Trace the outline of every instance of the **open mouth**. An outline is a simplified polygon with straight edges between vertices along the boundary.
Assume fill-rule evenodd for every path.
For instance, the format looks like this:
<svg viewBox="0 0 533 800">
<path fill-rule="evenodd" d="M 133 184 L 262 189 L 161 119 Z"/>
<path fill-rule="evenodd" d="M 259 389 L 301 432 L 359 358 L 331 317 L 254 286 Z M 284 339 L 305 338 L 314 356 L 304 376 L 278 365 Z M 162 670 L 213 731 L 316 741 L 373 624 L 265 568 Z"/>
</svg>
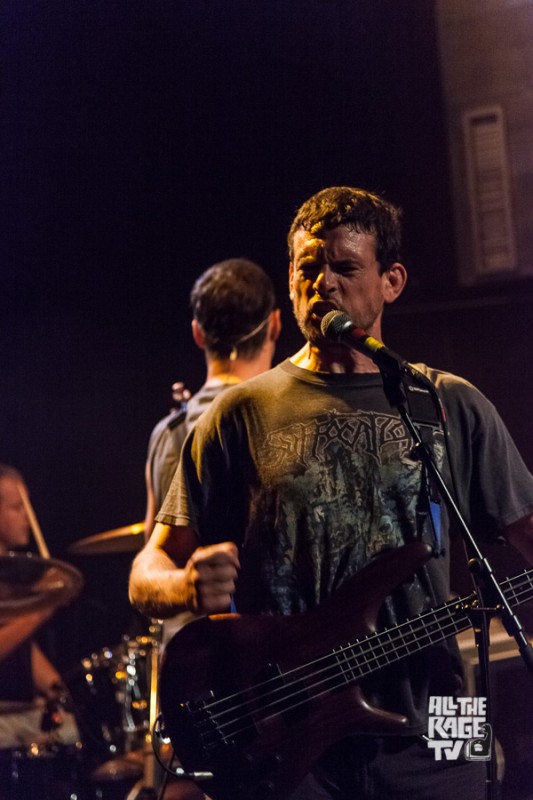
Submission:
<svg viewBox="0 0 533 800">
<path fill-rule="evenodd" d="M 311 315 L 316 318 L 321 320 L 327 313 L 333 310 L 336 310 L 336 306 L 329 302 L 325 301 L 315 301 L 311 306 L 309 310 Z"/>
</svg>

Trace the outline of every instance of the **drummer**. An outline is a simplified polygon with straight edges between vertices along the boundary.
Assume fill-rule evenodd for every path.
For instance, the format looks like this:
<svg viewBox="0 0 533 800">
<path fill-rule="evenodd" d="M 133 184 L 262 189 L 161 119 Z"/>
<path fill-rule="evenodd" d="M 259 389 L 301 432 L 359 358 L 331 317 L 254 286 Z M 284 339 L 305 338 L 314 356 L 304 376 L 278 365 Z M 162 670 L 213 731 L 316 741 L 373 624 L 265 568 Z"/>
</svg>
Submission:
<svg viewBox="0 0 533 800">
<path fill-rule="evenodd" d="M 34 638 L 35 633 L 55 612 L 61 601 L 57 605 L 50 604 L 39 610 L 18 616 L 0 626 L 0 749 L 45 745 L 50 743 L 73 744 L 80 738 L 72 715 L 64 710 L 63 706 L 66 693 L 60 674 L 45 655 Z M 22 490 L 26 488 L 20 472 L 11 467 L 0 463 L 0 555 L 17 550 L 28 550 L 30 541 L 30 525 L 23 501 Z"/>
</svg>

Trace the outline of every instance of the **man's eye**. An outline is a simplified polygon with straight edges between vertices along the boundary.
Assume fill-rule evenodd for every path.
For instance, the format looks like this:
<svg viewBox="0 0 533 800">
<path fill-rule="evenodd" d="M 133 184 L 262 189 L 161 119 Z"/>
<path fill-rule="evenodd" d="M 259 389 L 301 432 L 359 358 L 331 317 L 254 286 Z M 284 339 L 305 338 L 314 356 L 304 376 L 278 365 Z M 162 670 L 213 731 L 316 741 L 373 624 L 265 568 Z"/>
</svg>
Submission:
<svg viewBox="0 0 533 800">
<path fill-rule="evenodd" d="M 298 268 L 301 273 L 305 275 L 309 275 L 315 273 L 317 270 L 317 265 L 312 262 L 304 262 L 300 263 Z"/>
<path fill-rule="evenodd" d="M 355 273 L 357 270 L 357 266 L 350 262 L 342 262 L 335 265 L 334 269 L 338 273 L 344 275 Z"/>
</svg>

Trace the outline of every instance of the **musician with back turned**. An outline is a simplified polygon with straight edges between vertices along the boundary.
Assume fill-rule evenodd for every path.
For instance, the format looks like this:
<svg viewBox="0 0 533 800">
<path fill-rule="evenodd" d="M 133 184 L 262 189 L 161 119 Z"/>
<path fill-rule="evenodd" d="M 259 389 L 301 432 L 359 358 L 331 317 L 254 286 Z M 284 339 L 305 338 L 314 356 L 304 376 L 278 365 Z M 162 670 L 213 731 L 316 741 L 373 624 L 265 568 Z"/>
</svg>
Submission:
<svg viewBox="0 0 533 800">
<path fill-rule="evenodd" d="M 145 471 L 147 501 L 145 520 L 145 532 L 147 536 L 153 531 L 156 514 L 161 506 L 178 465 L 182 446 L 187 434 L 215 398 L 224 391 L 270 368 L 281 329 L 280 311 L 277 307 L 274 287 L 268 274 L 257 263 L 245 258 L 230 258 L 211 265 L 195 281 L 190 294 L 190 304 L 193 318 L 191 324 L 192 335 L 195 345 L 204 352 L 206 368 L 205 380 L 201 388 L 190 399 L 182 383 L 173 385 L 174 398 L 180 406 L 157 423 L 150 435 Z M 165 790 L 165 798 L 181 790 L 180 798 L 194 798 L 203 793 L 181 781 Z M 162 631 L 163 646 L 186 619 L 180 614 L 174 619 L 165 619 Z M 159 787 L 162 783 L 162 773 L 158 768 L 153 777 L 147 776 L 146 780 Z"/>
<path fill-rule="evenodd" d="M 194 344 L 204 352 L 206 367 L 205 381 L 199 391 L 189 398 L 182 384 L 174 384 L 179 400 L 187 399 L 186 408 L 178 408 L 159 421 L 151 433 L 145 469 L 147 499 L 145 531 L 148 536 L 153 530 L 156 515 L 162 504 L 179 461 L 182 446 L 187 433 L 216 396 L 226 389 L 271 368 L 277 340 L 281 331 L 281 320 L 271 279 L 259 265 L 246 258 L 232 258 L 213 264 L 196 279 L 190 294 L 190 304 L 193 316 L 191 327 Z"/>
<path fill-rule="evenodd" d="M 289 286 L 295 317 L 306 342 L 299 352 L 269 372 L 226 392 L 204 414 L 185 443 L 181 463 L 150 540 L 133 564 L 129 594 L 138 608 L 158 618 L 186 609 L 210 614 L 227 611 L 234 595 L 238 611 L 270 616 L 300 614 L 343 595 L 351 576 L 359 576 L 362 591 L 379 592 L 380 579 L 387 597 L 380 611 L 378 626 L 392 626 L 449 600 L 449 518 L 445 505 L 429 497 L 423 466 L 413 453 L 413 441 L 384 392 L 382 377 L 373 359 L 322 332 L 322 320 L 329 311 L 343 311 L 356 326 L 380 341 L 383 310 L 400 297 L 407 279 L 400 257 L 400 211 L 378 195 L 348 187 L 331 187 L 311 197 L 299 208 L 289 233 Z M 316 716 L 304 735 L 305 703 L 282 720 L 284 731 L 296 726 L 301 738 L 292 752 L 293 774 L 298 775 L 298 760 L 322 735 L 328 746 L 290 793 L 291 800 L 388 800 L 393 797 L 414 800 L 448 800 L 456 795 L 481 800 L 485 795 L 485 764 L 464 757 L 437 760 L 426 740 L 429 696 L 453 697 L 462 691 L 461 665 L 453 638 L 420 649 L 363 680 L 364 696 L 372 706 L 396 713 L 394 729 L 380 730 L 378 716 L 368 715 L 357 692 L 327 696 L 324 719 Z M 457 503 L 479 540 L 503 536 L 529 560 L 533 561 L 533 481 L 495 408 L 466 380 L 422 365 L 416 367 L 437 386 L 447 414 L 448 446 L 439 425 L 428 426 L 428 445 L 448 480 L 453 472 Z M 406 554 L 422 540 L 435 553 L 411 575 L 404 574 Z M 313 636 L 331 641 L 335 617 Z M 308 648 L 304 626 L 313 627 L 307 616 L 298 637 L 298 648 Z M 392 593 L 382 574 L 387 576 L 400 584 Z M 362 723 L 350 725 L 351 706 Z M 364 624 L 354 614 L 352 628 Z M 350 615 L 341 601 L 338 614 Z M 364 611 L 364 597 L 354 600 Z"/>
<path fill-rule="evenodd" d="M 150 435 L 145 471 L 147 501 L 145 520 L 145 531 L 147 538 L 154 528 L 156 514 L 161 506 L 178 465 L 182 446 L 188 432 L 211 403 L 221 392 L 270 368 L 281 329 L 280 311 L 277 307 L 274 287 L 268 274 L 256 263 L 244 258 L 232 258 L 214 264 L 204 271 L 195 281 L 190 294 L 190 303 L 193 315 L 191 326 L 193 339 L 197 347 L 204 352 L 206 367 L 205 381 L 200 389 L 188 401 L 185 408 L 178 408 L 157 423 Z M 179 617 L 175 620 L 165 620 L 163 642 L 183 623 Z M 180 394 L 184 389 L 180 383 L 176 388 Z"/>
</svg>

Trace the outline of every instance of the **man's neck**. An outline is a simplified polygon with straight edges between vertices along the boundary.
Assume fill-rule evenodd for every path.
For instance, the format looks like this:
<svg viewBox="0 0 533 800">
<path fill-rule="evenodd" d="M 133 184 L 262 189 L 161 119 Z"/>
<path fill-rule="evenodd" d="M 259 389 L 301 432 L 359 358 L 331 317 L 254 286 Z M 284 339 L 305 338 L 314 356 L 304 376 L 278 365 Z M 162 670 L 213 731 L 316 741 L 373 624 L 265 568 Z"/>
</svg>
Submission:
<svg viewBox="0 0 533 800">
<path fill-rule="evenodd" d="M 379 372 L 379 368 L 371 359 L 359 352 L 342 345 L 334 346 L 322 349 L 310 344 L 306 343 L 303 348 L 290 358 L 291 362 L 300 368 L 315 372 L 339 374 L 374 373 Z"/>
<path fill-rule="evenodd" d="M 251 359 L 246 359 L 238 358 L 232 361 L 231 359 L 207 359 L 207 376 L 205 385 L 215 385 L 231 383 L 239 383 L 263 372 L 270 368 L 272 356 L 265 351 L 261 351 L 258 355 Z"/>
</svg>

